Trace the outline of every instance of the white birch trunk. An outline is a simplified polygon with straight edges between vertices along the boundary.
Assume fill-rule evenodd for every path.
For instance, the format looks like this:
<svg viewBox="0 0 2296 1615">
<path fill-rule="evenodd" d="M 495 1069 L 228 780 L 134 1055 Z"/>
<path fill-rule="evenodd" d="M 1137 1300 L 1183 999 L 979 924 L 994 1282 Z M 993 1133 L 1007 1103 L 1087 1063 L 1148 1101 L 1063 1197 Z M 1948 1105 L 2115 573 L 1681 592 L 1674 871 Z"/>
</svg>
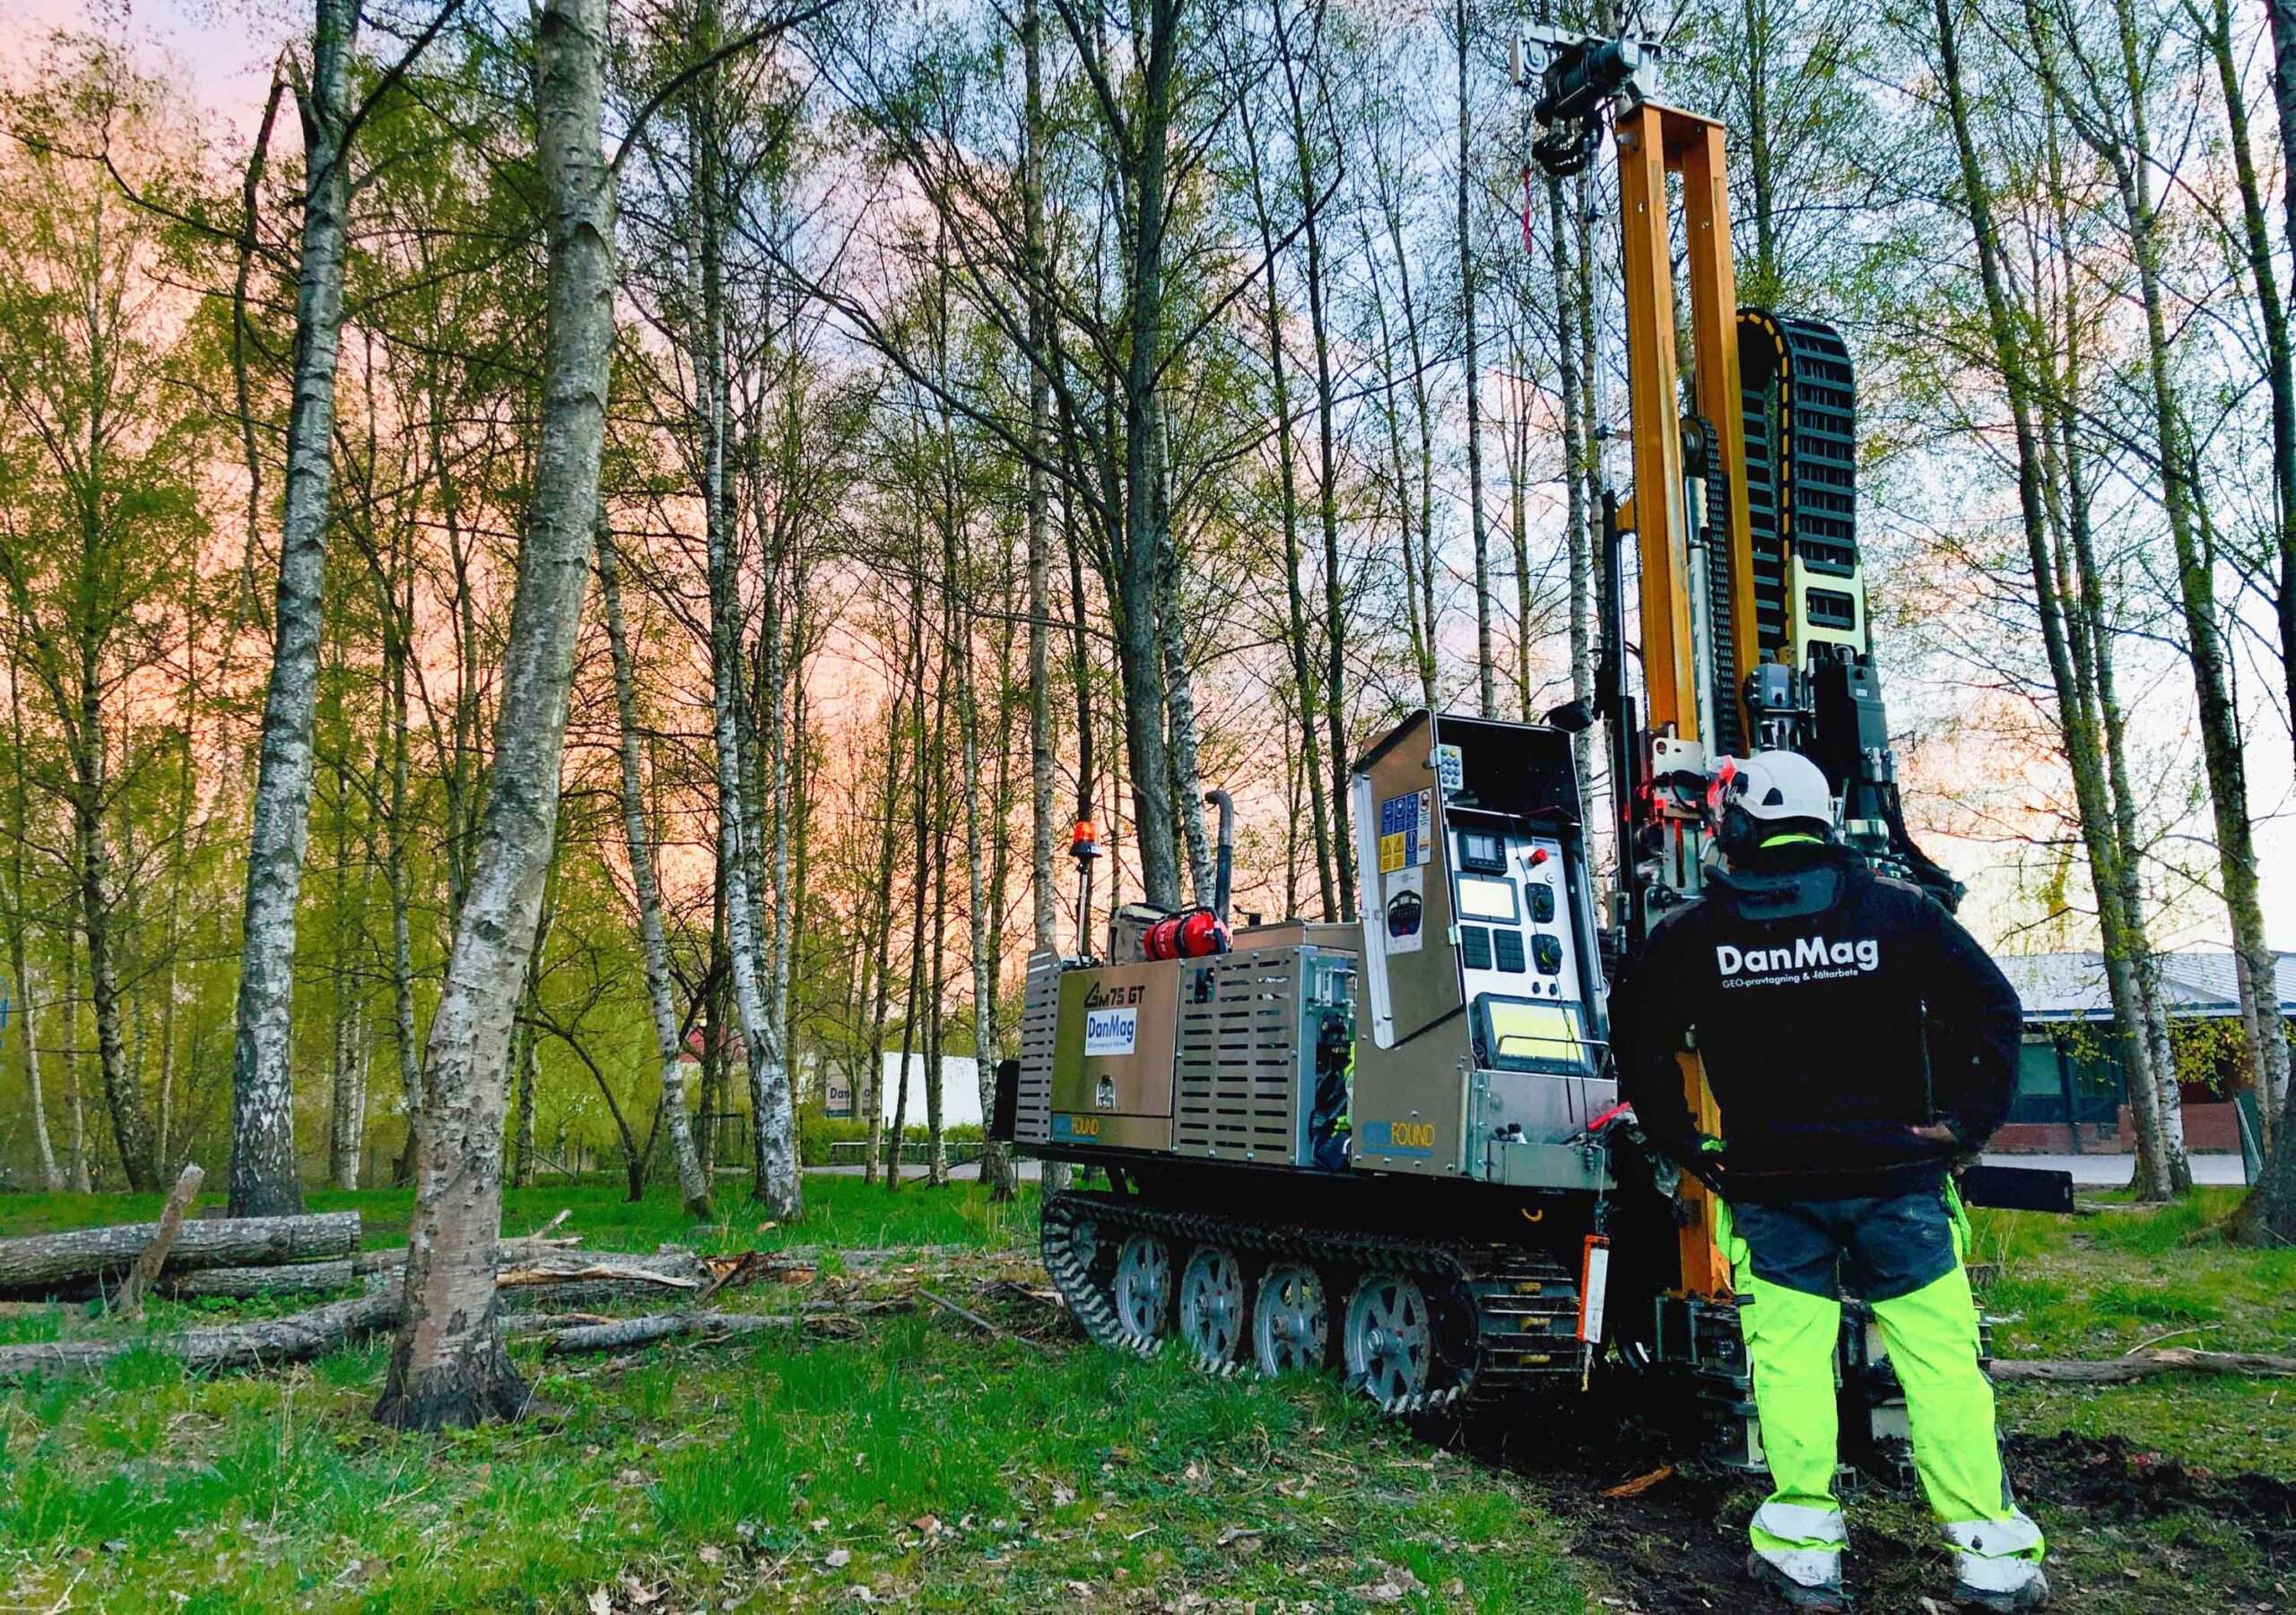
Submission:
<svg viewBox="0 0 2296 1615">
<path fill-rule="evenodd" d="M 393 1041 L 407 1132 L 403 1158 L 407 1177 L 419 1172 L 419 1114 L 422 1106 L 422 1077 L 416 1029 L 411 941 L 411 899 L 405 855 L 408 807 L 408 716 L 405 651 L 403 645 L 394 660 L 390 747 L 390 803 L 386 851 L 386 883 L 390 905 Z M 400 614 L 401 632 L 408 614 Z"/>
<path fill-rule="evenodd" d="M 982 803 L 982 768 L 978 705 L 969 624 L 961 623 L 950 647 L 957 664 L 972 982 L 975 1013 L 976 1066 L 982 1117 L 994 1117 L 996 1064 L 1002 1050 L 995 1008 L 999 939 L 995 936 L 986 871 Z M 995 1199 L 1009 1199 L 1014 1191 L 1011 1159 L 1002 1144 L 991 1139 L 984 1144 L 980 1171 L 981 1180 Z"/>
<path fill-rule="evenodd" d="M 770 957 L 768 986 L 768 1059 L 761 1095 L 764 1107 L 753 1118 L 761 1182 L 769 1185 L 768 1203 L 787 1205 L 789 1217 L 798 1214 L 799 1172 L 796 1084 L 790 1054 L 790 986 L 795 916 L 792 910 L 791 759 L 795 740 L 790 732 L 786 643 L 794 642 L 797 630 L 793 622 L 787 636 L 777 618 L 768 648 L 772 826 L 770 853 L 773 872 Z"/>
<path fill-rule="evenodd" d="M 28 959 L 27 934 L 29 925 L 25 899 L 25 844 L 29 817 L 25 770 L 26 753 L 22 713 L 22 673 L 13 655 L 9 665 L 11 734 L 14 743 L 13 882 L 9 938 L 11 968 L 21 1005 L 22 1034 L 30 1111 L 44 1187 L 51 1193 L 62 1190 L 66 1183 L 54 1151 L 45 1112 L 36 1022 L 37 985 Z"/>
<path fill-rule="evenodd" d="M 85 1109 L 79 1072 L 79 1031 L 76 964 L 76 941 L 74 929 L 68 923 L 62 930 L 65 958 L 63 994 L 59 1001 L 64 1012 L 65 1034 L 62 1041 L 69 1123 L 70 1172 L 74 1191 L 83 1194 L 92 1193 L 92 1180 L 86 1140 Z"/>
<path fill-rule="evenodd" d="M 65 1187 L 65 1178 L 55 1155 L 45 1113 L 39 1066 L 36 1016 L 36 983 L 25 961 L 20 927 L 13 940 L 14 972 L 20 998 L 21 1034 L 24 1053 L 24 1066 L 31 1119 L 43 1185 L 49 1193 L 59 1192 Z"/>
<path fill-rule="evenodd" d="M 752 1194 L 777 1220 L 789 1220 L 802 1213 L 802 1192 L 796 1172 L 769 1158 L 764 1143 L 769 1117 L 788 1108 L 787 1072 L 781 1070 L 778 1093 L 769 1084 L 776 1064 L 765 994 L 759 970 L 760 940 L 756 933 L 757 908 L 749 884 L 750 860 L 744 840 L 747 826 L 737 718 L 734 643 L 738 626 L 731 537 L 723 520 L 711 520 L 709 544 L 714 709 L 722 879 L 726 883 L 728 964 L 750 1075 L 754 1175 Z M 713 412 L 709 454 L 714 474 L 721 473 L 720 425 Z"/>
<path fill-rule="evenodd" d="M 83 669 L 83 699 L 74 797 L 80 904 L 88 950 L 90 994 L 96 1029 L 99 1071 L 115 1142 L 130 1190 L 152 1194 L 162 1188 L 151 1124 L 138 1083 L 128 1068 L 112 923 L 110 856 L 101 814 L 109 790 L 104 728 L 94 668 Z"/>
<path fill-rule="evenodd" d="M 768 1089 L 771 1039 L 763 986 L 760 979 L 756 908 L 749 888 L 740 741 L 735 705 L 734 640 L 738 627 L 731 538 L 722 519 L 709 520 L 713 690 L 721 877 L 726 885 L 728 964 L 750 1075 L 755 1176 L 752 1193 L 778 1221 L 795 1219 L 801 1211 L 801 1189 L 794 1171 L 770 1177 L 762 1143 L 766 1118 L 776 1109 L 775 1097 Z M 713 409 L 709 425 L 708 479 L 713 483 L 722 473 L 721 421 Z M 704 498 L 712 508 L 720 502 L 713 486 Z M 779 1103 L 787 1105 L 786 1072 Z"/>
<path fill-rule="evenodd" d="M 1055 879 L 1055 802 L 1057 761 L 1052 716 L 1049 659 L 1050 552 L 1048 523 L 1048 491 L 1042 457 L 1048 437 L 1049 391 L 1046 370 L 1032 357 L 1030 369 L 1026 518 L 1029 609 L 1028 655 L 1031 775 L 1031 919 L 1036 951 L 1057 951 L 1057 903 Z M 1024 239 L 1029 276 L 1029 352 L 1033 356 L 1045 352 L 1045 254 L 1041 154 L 1041 14 L 1039 0 L 1024 0 L 1021 23 L 1026 90 L 1022 130 Z"/>
<path fill-rule="evenodd" d="M 616 552 L 610 534 L 601 525 L 598 551 L 598 569 L 613 663 L 620 742 L 620 777 L 623 825 L 638 913 L 648 1001 L 653 1027 L 663 1111 L 684 1210 L 698 1221 L 713 1217 L 709 1181 L 700 1159 L 687 1112 L 678 1019 L 672 994 L 672 980 L 657 881 L 644 806 L 632 659 L 622 608 Z"/>
<path fill-rule="evenodd" d="M 598 503 L 613 322 L 613 178 L 600 152 L 607 0 L 548 0 L 539 22 L 537 107 L 549 246 L 548 304 L 541 421 L 531 505 L 506 646 L 492 779 L 430 1044 L 430 1099 L 422 1111 L 422 1162 L 404 1280 L 405 1306 L 376 1417 L 385 1424 L 427 1429 L 518 1413 L 528 1392 L 510 1364 L 499 1326 L 494 1270 L 500 1217 L 506 1053 L 541 906 L 557 824 L 569 689 Z"/>
<path fill-rule="evenodd" d="M 307 162 L 284 510 L 274 612 L 274 659 L 265 708 L 251 824 L 232 1070 L 233 1127 L 228 1206 L 234 1216 L 290 1214 L 302 1206 L 294 1142 L 291 1033 L 296 928 L 313 774 L 313 731 L 322 621 L 322 595 L 333 472 L 332 440 L 348 228 L 347 122 L 350 68 L 360 11 L 358 0 L 317 0 L 310 88 L 302 99 Z"/>
<path fill-rule="evenodd" d="M 360 1051 L 363 1042 L 363 1016 L 338 1010 L 335 1018 L 330 1090 L 329 1178 L 335 1189 L 357 1190 L 363 1148 L 365 1104 L 364 1072 Z"/>
<path fill-rule="evenodd" d="M 1480 716 L 1488 718 L 1497 716 L 1493 637 L 1481 441 L 1480 366 L 1477 308 L 1476 269 L 1471 225 L 1470 194 L 1474 170 L 1471 141 L 1471 105 L 1469 91 L 1470 12 L 1465 0 L 1458 0 L 1455 17 L 1457 56 L 1458 171 L 1457 184 L 1457 225 L 1462 308 L 1470 526 L 1473 543 L 1477 631 L 1477 685 Z"/>
</svg>

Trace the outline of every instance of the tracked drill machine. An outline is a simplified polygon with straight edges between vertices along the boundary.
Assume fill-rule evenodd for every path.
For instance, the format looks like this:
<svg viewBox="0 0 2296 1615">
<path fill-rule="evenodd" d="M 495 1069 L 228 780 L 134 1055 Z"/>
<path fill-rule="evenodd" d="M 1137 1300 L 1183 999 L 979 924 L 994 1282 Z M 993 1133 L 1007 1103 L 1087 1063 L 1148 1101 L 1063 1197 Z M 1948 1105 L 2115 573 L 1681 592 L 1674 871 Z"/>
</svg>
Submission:
<svg viewBox="0 0 2296 1615">
<path fill-rule="evenodd" d="M 1531 725 L 1421 710 L 1404 720 L 1353 765 L 1351 804 L 1361 922 L 1229 925 L 1230 808 L 1222 798 L 1219 894 L 1208 912 L 1118 912 L 1102 952 L 1030 960 L 1018 1057 L 1003 1071 L 998 1124 L 1024 1152 L 1105 1172 L 1107 1185 L 1048 1194 L 1041 1212 L 1044 1263 L 1074 1315 L 1102 1346 L 1146 1352 L 1172 1339 L 1206 1368 L 1279 1373 L 1333 1367 L 1388 1412 L 1413 1415 L 1511 1387 L 1583 1387 L 1596 1363 L 1696 1392 L 1723 1457 L 1761 1461 L 1736 1311 L 1703 1190 L 1646 1154 L 1617 1097 L 1605 984 L 1660 914 L 1700 890 L 1709 768 L 1721 754 L 1790 746 L 1821 764 L 1836 791 L 1845 838 L 1878 864 L 1953 902 L 1959 889 L 1911 844 L 1900 813 L 1868 622 L 1856 523 L 1853 386 L 1848 351 L 1827 326 L 1735 307 L 1721 126 L 1651 100 L 1652 55 L 1635 42 L 1539 32 L 1518 46 L 1518 78 L 1535 98 L 1536 161 L 1555 174 L 1586 166 L 1609 123 L 1618 154 L 1634 472 L 1632 497 L 1603 500 L 1606 614 L 1597 697 Z M 1901 1405 L 1872 1333 L 1852 1307 L 1841 1347 L 1846 1428 L 1883 1447 L 1903 1431 Z M 1572 758 L 1572 733 L 1607 719 L 1614 806 L 1609 824 L 1590 825 Z M 1688 413 L 1679 388 L 1668 175 L 1681 176 L 1692 362 Z M 1631 677 L 1623 600 L 1627 544 L 1639 557 L 1639 680 Z M 1615 838 L 1613 900 L 1598 907 L 1591 838 Z M 1683 1056 L 1687 1095 L 1716 1124 L 1694 1055 Z"/>
</svg>

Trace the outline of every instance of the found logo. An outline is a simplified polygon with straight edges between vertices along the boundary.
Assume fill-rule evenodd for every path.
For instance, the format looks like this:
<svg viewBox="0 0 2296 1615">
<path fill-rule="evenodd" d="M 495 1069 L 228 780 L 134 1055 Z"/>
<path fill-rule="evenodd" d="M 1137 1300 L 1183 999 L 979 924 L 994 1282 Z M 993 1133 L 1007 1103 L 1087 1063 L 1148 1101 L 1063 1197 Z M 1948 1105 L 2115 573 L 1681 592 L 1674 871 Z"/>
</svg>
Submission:
<svg viewBox="0 0 2296 1615">
<path fill-rule="evenodd" d="M 1087 991 L 1083 1003 L 1087 1010 L 1097 1010 L 1117 1005 L 1138 1004 L 1143 998 L 1144 988 L 1142 984 L 1106 984 L 1096 981 Z"/>
<path fill-rule="evenodd" d="M 1772 948 L 1744 948 L 1720 943 L 1715 949 L 1718 970 L 1726 987 L 1750 985 L 1773 985 L 1791 981 L 1831 979 L 1873 972 L 1879 968 L 1880 946 L 1877 939 L 1833 941 L 1819 934 Z"/>
<path fill-rule="evenodd" d="M 1138 1009 L 1132 1007 L 1100 1009 L 1088 1009 L 1085 1017 L 1083 1053 L 1087 1057 L 1128 1055 L 1136 1052 Z"/>
<path fill-rule="evenodd" d="M 1362 1150 L 1367 1153 L 1420 1157 L 1431 1156 L 1435 1142 L 1435 1128 L 1431 1123 L 1412 1120 L 1388 1121 L 1366 1121 L 1361 1131 Z"/>
</svg>

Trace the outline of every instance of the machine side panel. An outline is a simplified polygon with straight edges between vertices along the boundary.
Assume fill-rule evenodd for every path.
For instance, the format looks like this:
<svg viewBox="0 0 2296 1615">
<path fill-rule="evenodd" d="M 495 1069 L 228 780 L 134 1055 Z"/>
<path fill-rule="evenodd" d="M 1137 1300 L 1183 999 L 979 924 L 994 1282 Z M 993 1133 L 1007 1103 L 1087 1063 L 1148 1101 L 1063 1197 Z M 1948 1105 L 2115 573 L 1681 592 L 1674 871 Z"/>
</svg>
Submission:
<svg viewBox="0 0 2296 1615">
<path fill-rule="evenodd" d="M 1352 1110 L 1354 1142 L 1351 1166 L 1355 1169 L 1444 1177 L 1460 1177 L 1467 1090 L 1466 1029 L 1463 1017 L 1455 1017 L 1443 1027 L 1397 1049 L 1381 1050 L 1368 1040 L 1359 1039 Z"/>
<path fill-rule="evenodd" d="M 1353 786 L 1357 866 L 1362 908 L 1363 961 L 1372 1041 L 1384 1049 L 1403 1046 L 1456 1015 L 1463 1002 L 1456 959 L 1448 941 L 1453 916 L 1440 830 L 1440 792 L 1433 753 L 1434 728 L 1424 714 L 1408 721 L 1401 735 L 1357 768 Z"/>
<path fill-rule="evenodd" d="M 1062 973 L 1058 985 L 1058 1022 L 1054 1054 L 1049 1135 L 1054 1143 L 1096 1143 L 1121 1148 L 1169 1151 L 1172 1140 L 1177 1000 L 1183 962 L 1175 960 L 1081 968 Z"/>
<path fill-rule="evenodd" d="M 1014 1139 L 1017 1143 L 1041 1144 L 1048 1141 L 1051 1097 L 1062 960 L 1056 952 L 1042 951 L 1031 954 L 1028 963 L 1019 1036 L 1018 1056 L 1020 1066 Z"/>
<path fill-rule="evenodd" d="M 1179 993 L 1178 1069 L 1173 1149 L 1185 1157 L 1304 1165 L 1306 1114 L 1313 1080 L 1313 1038 L 1305 1033 L 1303 974 L 1313 950 L 1273 948 L 1251 950 L 1189 962 L 1183 968 Z"/>
<path fill-rule="evenodd" d="M 1353 1165 L 1358 1168 L 1457 1177 L 1461 1160 L 1468 1042 L 1457 953 L 1448 857 L 1444 845 L 1434 721 L 1422 713 L 1360 766 L 1353 779 L 1359 885 L 1361 895 L 1367 1026 L 1359 1031 L 1352 1107 Z"/>
</svg>

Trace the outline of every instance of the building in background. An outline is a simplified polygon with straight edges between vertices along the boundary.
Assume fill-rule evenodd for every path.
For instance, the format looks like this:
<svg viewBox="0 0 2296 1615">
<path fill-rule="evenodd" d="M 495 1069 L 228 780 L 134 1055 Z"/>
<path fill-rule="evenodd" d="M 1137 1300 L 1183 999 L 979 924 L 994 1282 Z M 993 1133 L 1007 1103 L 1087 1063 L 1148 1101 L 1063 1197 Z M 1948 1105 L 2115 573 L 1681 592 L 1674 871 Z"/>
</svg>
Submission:
<svg viewBox="0 0 2296 1615">
<path fill-rule="evenodd" d="M 943 1122 L 944 1128 L 981 1125 L 984 1120 L 980 1102 L 978 1063 L 972 1056 L 944 1056 L 941 1063 L 943 1073 Z M 922 1130 L 926 1124 L 925 1060 L 919 1053 L 909 1056 L 909 1096 L 904 1124 L 909 1129 Z M 883 1054 L 880 1084 L 882 1117 L 889 1124 L 893 1118 L 901 1072 L 901 1055 L 894 1052 Z"/>
<path fill-rule="evenodd" d="M 2113 1019 L 2101 953 L 2086 951 L 2001 957 L 1996 960 L 2017 989 L 2024 1008 L 2025 1029 L 2017 1093 L 2009 1119 L 1990 1147 L 1999 1151 L 2110 1153 L 2135 1150 L 2126 1069 Z M 2161 985 L 2178 1054 L 2187 1148 L 2195 1153 L 2239 1151 L 2241 1142 L 2236 1098 L 2248 1091 L 2233 961 L 2227 951 L 2189 951 L 2160 956 Z M 2296 952 L 2277 956 L 2278 995 L 2283 1020 L 2296 1015 Z"/>
</svg>

